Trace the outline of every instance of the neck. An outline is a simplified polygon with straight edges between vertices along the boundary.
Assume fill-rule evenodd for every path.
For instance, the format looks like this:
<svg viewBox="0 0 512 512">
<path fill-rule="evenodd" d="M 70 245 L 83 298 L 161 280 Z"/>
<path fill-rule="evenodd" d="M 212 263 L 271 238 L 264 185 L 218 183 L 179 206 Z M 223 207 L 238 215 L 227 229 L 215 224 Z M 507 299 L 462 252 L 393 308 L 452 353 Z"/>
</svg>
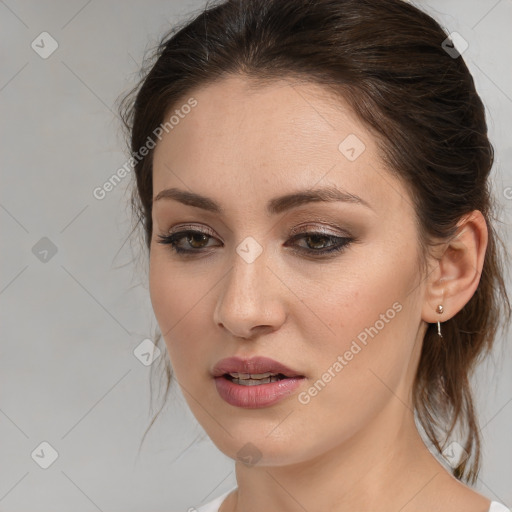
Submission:
<svg viewBox="0 0 512 512">
<path fill-rule="evenodd" d="M 264 510 L 278 510 L 282 512 L 324 510 L 340 512 L 359 510 L 378 510 L 382 512 L 401 510 L 408 502 L 416 501 L 418 509 L 436 499 L 434 482 L 450 476 L 429 451 L 423 442 L 415 425 L 413 412 L 398 399 L 392 399 L 384 409 L 365 428 L 338 445 L 315 457 L 295 464 L 283 466 L 247 466 L 240 462 L 236 463 L 237 489 L 224 509 L 236 512 L 260 512 Z M 406 510 L 414 510 L 416 506 L 409 506 Z"/>
</svg>

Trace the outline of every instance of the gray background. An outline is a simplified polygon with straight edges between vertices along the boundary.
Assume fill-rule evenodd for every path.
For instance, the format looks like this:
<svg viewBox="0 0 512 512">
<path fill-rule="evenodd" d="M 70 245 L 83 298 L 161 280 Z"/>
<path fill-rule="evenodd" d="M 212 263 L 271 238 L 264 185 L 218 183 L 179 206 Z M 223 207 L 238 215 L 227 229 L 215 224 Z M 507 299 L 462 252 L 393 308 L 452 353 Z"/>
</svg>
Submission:
<svg viewBox="0 0 512 512">
<path fill-rule="evenodd" d="M 156 325 L 147 293 L 145 260 L 133 261 L 138 247 L 126 242 L 131 224 L 128 206 L 130 175 L 101 201 L 93 198 L 92 190 L 101 185 L 128 159 L 119 123 L 115 117 L 115 99 L 134 84 L 144 53 L 169 26 L 203 5 L 204 1 L 35 1 L 0 0 L 1 67 L 0 71 L 1 157 L 0 221 L 1 225 L 0 318 L 2 333 L 0 352 L 0 511 L 178 511 L 207 501 L 236 485 L 232 460 L 220 453 L 197 425 L 179 391 L 175 390 L 137 457 L 140 440 L 152 416 L 149 406 L 149 369 L 132 352 L 146 338 L 152 338 Z M 490 132 L 497 153 L 493 184 L 502 208 L 503 232 L 510 253 L 510 216 L 512 192 L 510 121 L 512 117 L 511 36 L 512 0 L 430 1 L 417 3 L 450 30 L 459 32 L 470 44 L 464 55 L 488 110 Z M 512 507 L 512 364 L 509 344 L 502 335 L 493 356 L 477 371 L 476 386 L 484 443 L 484 465 L 477 487 L 483 493 Z M 60 45 L 51 56 L 43 60 L 30 45 L 43 30 L 49 33 Z M 58 457 L 48 469 L 41 469 L 37 455 L 44 440 L 58 452 Z"/>
</svg>

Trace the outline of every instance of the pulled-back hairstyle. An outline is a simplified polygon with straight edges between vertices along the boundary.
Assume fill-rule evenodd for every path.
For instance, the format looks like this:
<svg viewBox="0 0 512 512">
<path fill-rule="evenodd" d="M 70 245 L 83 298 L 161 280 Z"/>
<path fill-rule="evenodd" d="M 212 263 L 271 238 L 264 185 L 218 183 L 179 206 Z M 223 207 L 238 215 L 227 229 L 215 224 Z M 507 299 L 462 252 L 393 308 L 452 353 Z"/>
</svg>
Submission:
<svg viewBox="0 0 512 512">
<path fill-rule="evenodd" d="M 437 336 L 434 323 L 428 326 L 412 391 L 416 417 L 435 449 L 441 454 L 456 425 L 460 430 L 459 442 L 468 454 L 452 472 L 459 479 L 475 484 L 480 466 L 480 437 L 470 383 L 475 366 L 492 348 L 501 320 L 510 321 L 511 309 L 504 282 L 503 244 L 493 226 L 495 207 L 488 180 L 493 162 L 493 148 L 488 139 L 484 107 L 462 56 L 445 50 L 448 35 L 432 17 L 402 0 L 228 0 L 213 3 L 165 35 L 145 63 L 140 83 L 123 97 L 119 107 L 123 123 L 129 134 L 131 153 L 136 153 L 143 147 L 170 110 L 184 102 L 194 90 L 231 75 L 241 75 L 252 79 L 255 85 L 269 83 L 276 79 L 293 78 L 322 85 L 345 99 L 376 137 L 381 157 L 391 172 L 407 185 L 416 212 L 422 271 L 426 269 L 427 256 L 436 241 L 447 241 L 455 234 L 458 221 L 473 210 L 480 210 L 488 223 L 488 244 L 479 284 L 473 296 L 460 312 L 443 323 L 443 339 Z M 135 229 L 141 226 L 149 250 L 152 233 L 152 150 L 134 164 L 136 180 L 132 195 Z M 165 359 L 166 397 L 173 377 L 169 359 Z"/>
</svg>

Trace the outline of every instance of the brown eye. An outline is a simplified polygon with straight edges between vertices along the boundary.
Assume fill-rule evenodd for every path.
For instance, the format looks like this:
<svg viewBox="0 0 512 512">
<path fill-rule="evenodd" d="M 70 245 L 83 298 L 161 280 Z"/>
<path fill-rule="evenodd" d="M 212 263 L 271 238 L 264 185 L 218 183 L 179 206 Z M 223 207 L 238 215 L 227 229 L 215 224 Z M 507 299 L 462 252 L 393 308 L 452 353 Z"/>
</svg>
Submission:
<svg viewBox="0 0 512 512">
<path fill-rule="evenodd" d="M 158 235 L 159 243 L 170 245 L 172 250 L 179 254 L 189 254 L 203 252 L 202 249 L 206 248 L 209 240 L 213 238 L 213 236 L 198 230 L 185 230 L 169 235 Z M 185 243 L 185 248 L 181 247 L 182 240 L 187 239 L 182 243 Z"/>
<path fill-rule="evenodd" d="M 339 253 L 344 251 L 355 239 L 353 238 L 330 235 L 319 232 L 308 232 L 297 235 L 292 238 L 292 241 L 303 240 L 306 242 L 306 247 L 295 245 L 294 252 L 321 257 L 328 254 Z"/>
<path fill-rule="evenodd" d="M 303 238 L 308 241 L 308 246 L 318 250 L 318 249 L 322 249 L 326 246 L 326 242 L 330 237 L 325 236 L 311 235 Z"/>
<path fill-rule="evenodd" d="M 208 240 L 209 236 L 203 233 L 199 232 L 190 232 L 190 233 L 187 237 L 187 243 L 188 243 L 194 248 L 201 248 L 205 247 Z"/>
<path fill-rule="evenodd" d="M 311 256 L 320 258 L 329 254 L 333 256 L 337 253 L 343 252 L 351 243 L 355 241 L 355 238 L 343 237 L 331 235 L 320 232 L 308 232 L 295 235 L 290 240 L 294 242 L 298 240 L 305 240 L 305 246 L 293 244 L 293 251 L 299 254 Z M 209 247 L 216 247 L 207 245 L 210 239 L 216 239 L 211 235 L 198 230 L 184 230 L 170 235 L 158 235 L 159 243 L 169 245 L 174 252 L 185 257 L 207 252 L 211 252 Z"/>
</svg>

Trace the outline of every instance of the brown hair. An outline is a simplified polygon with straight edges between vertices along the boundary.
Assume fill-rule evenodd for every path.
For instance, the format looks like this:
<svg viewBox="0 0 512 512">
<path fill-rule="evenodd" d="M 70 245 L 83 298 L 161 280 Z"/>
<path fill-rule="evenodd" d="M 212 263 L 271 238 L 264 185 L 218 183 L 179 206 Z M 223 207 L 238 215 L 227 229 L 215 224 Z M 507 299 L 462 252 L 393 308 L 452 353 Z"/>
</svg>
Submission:
<svg viewBox="0 0 512 512">
<path fill-rule="evenodd" d="M 460 443 L 469 455 L 452 471 L 456 477 L 471 483 L 476 482 L 480 465 L 480 435 L 473 403 L 470 378 L 477 363 L 492 347 L 502 318 L 510 321 L 511 309 L 503 278 L 503 244 L 491 223 L 496 206 L 490 193 L 488 179 L 493 162 L 493 148 L 488 139 L 484 107 L 463 58 L 446 52 L 443 43 L 448 35 L 432 17 L 401 0 L 228 0 L 211 5 L 165 35 L 157 46 L 139 84 L 121 100 L 120 111 L 124 126 L 130 135 L 130 150 L 135 153 L 145 144 L 171 107 L 178 106 L 195 89 L 232 74 L 244 75 L 261 85 L 287 76 L 323 85 L 343 97 L 377 137 L 383 162 L 408 186 L 417 216 L 422 266 L 435 240 L 447 241 L 455 234 L 458 220 L 473 210 L 480 210 L 486 219 L 488 230 L 488 244 L 478 289 L 460 312 L 443 324 L 443 339 L 438 338 L 435 324 L 429 324 L 424 338 L 421 356 L 413 388 L 414 406 L 419 422 L 439 453 L 457 424 L 463 433 Z M 143 228 L 148 250 L 152 234 L 152 156 L 152 152 L 135 164 L 136 185 L 131 196 L 136 225 Z M 164 404 L 171 384 L 172 373 L 169 359 L 165 358 L 166 386 Z M 441 437 L 438 430 L 445 431 L 446 438 Z"/>
</svg>

